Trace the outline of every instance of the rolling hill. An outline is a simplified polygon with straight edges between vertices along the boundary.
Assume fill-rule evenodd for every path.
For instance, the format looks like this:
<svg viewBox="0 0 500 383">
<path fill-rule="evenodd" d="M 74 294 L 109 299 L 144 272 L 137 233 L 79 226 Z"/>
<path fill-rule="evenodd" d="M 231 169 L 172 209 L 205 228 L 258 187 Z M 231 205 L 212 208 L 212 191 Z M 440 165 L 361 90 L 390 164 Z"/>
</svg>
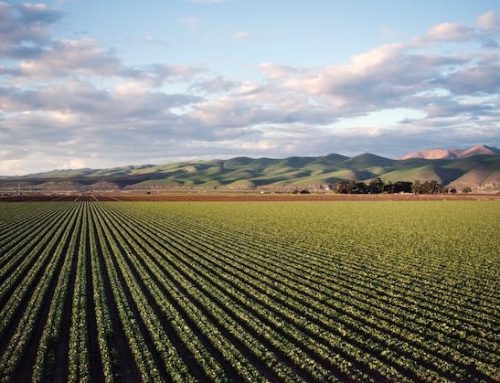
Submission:
<svg viewBox="0 0 500 383">
<path fill-rule="evenodd" d="M 124 190 L 224 190 L 230 191 L 247 190 L 292 190 L 298 188 L 327 189 L 339 181 L 350 180 L 368 181 L 376 177 L 381 177 L 385 182 L 425 180 L 435 179 L 444 185 L 459 188 L 469 186 L 475 191 L 500 191 L 500 154 L 482 154 L 452 159 L 436 159 L 414 158 L 395 160 L 368 153 L 352 157 L 348 157 L 337 154 L 315 157 L 291 157 L 282 159 L 238 157 L 226 160 L 190 161 L 159 165 L 128 166 L 104 169 L 57 170 L 18 177 L 4 177 L 0 179 L 0 191 L 33 190 L 43 190 L 48 192 L 97 190 L 101 191 Z"/>
<path fill-rule="evenodd" d="M 468 148 L 462 149 L 445 149 L 441 148 L 433 149 L 428 149 L 420 151 L 413 152 L 405 155 L 401 159 L 419 158 L 430 159 L 446 159 L 467 158 L 472 156 L 484 154 L 487 155 L 500 155 L 500 149 L 493 147 L 485 145 L 475 145 Z"/>
</svg>

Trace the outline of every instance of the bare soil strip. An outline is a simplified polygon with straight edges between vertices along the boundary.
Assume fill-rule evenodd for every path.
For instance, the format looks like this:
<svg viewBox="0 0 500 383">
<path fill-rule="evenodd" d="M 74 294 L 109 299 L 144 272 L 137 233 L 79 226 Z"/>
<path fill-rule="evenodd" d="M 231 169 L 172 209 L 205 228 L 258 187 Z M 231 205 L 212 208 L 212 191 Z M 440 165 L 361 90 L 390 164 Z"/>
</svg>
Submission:
<svg viewBox="0 0 500 383">
<path fill-rule="evenodd" d="M 90 194 L 65 196 L 57 195 L 15 196 L 8 196 L 0 197 L 0 202 L 29 202 L 52 201 L 74 201 L 75 199 L 84 200 L 94 200 L 104 202 L 184 202 L 245 202 L 260 201 L 264 202 L 309 201 L 419 201 L 448 201 L 468 200 L 472 201 L 483 200 L 500 200 L 500 194 L 435 194 L 431 195 L 417 194 L 363 194 L 365 195 L 328 193 L 318 194 L 303 194 L 271 193 L 267 194 L 253 193 L 186 193 L 140 194 L 118 193 L 95 193 Z"/>
</svg>

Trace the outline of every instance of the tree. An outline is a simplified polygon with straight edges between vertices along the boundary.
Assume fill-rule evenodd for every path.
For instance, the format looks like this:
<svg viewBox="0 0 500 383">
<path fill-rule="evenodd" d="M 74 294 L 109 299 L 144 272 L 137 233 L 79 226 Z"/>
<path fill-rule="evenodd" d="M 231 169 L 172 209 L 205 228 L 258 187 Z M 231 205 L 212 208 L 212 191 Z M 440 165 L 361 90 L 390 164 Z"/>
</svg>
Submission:
<svg viewBox="0 0 500 383">
<path fill-rule="evenodd" d="M 432 180 L 428 181 L 425 181 L 420 187 L 421 193 L 430 194 L 436 194 L 440 192 L 441 188 L 441 187 L 437 180 Z"/>
<path fill-rule="evenodd" d="M 368 193 L 368 189 L 366 183 L 362 182 L 355 182 L 354 185 L 353 194 L 364 194 Z"/>
<path fill-rule="evenodd" d="M 412 191 L 412 186 L 413 186 L 412 182 L 403 181 L 399 181 L 393 184 L 393 193 L 411 193 Z"/>
<path fill-rule="evenodd" d="M 437 180 L 428 180 L 422 183 L 418 180 L 416 180 L 413 184 L 411 190 L 414 194 L 437 194 L 441 192 L 442 188 L 442 187 Z"/>
<path fill-rule="evenodd" d="M 421 184 L 420 180 L 415 180 L 412 186 L 412 192 L 415 194 L 420 194 L 421 190 Z"/>
<path fill-rule="evenodd" d="M 464 193 L 466 194 L 472 192 L 472 190 L 469 186 L 465 186 L 464 188 L 463 186 L 462 193 Z"/>
<path fill-rule="evenodd" d="M 335 189 L 337 193 L 346 194 L 366 194 L 368 191 L 367 185 L 363 182 L 345 181 L 341 181 L 336 184 Z"/>
<path fill-rule="evenodd" d="M 346 194 L 352 194 L 355 187 L 355 183 L 352 181 L 339 181 L 335 186 L 335 190 L 337 193 Z"/>
<path fill-rule="evenodd" d="M 384 185 L 383 190 L 385 192 L 390 194 L 405 193 L 411 193 L 412 191 L 412 182 L 404 181 L 398 181 L 394 183 L 393 184 L 390 180 L 388 183 Z"/>
<path fill-rule="evenodd" d="M 393 194 L 395 189 L 394 188 L 394 183 L 393 185 L 392 181 L 387 181 L 389 182 L 385 184 L 383 188 L 383 191 L 386 193 Z"/>
<path fill-rule="evenodd" d="M 376 178 L 371 180 L 368 185 L 368 192 L 371 194 L 378 194 L 383 192 L 384 190 L 384 184 L 383 180 L 379 177 Z"/>
</svg>

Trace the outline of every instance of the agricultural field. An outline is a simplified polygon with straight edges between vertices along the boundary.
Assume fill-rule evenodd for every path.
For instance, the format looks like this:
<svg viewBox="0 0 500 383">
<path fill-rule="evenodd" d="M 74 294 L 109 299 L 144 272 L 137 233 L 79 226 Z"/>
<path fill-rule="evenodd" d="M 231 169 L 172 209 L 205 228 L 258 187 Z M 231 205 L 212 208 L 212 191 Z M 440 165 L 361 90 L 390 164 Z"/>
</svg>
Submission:
<svg viewBox="0 0 500 383">
<path fill-rule="evenodd" d="M 0 202 L 0 382 L 222 382 L 499 382 L 500 374 L 500 201 L 212 202 L 102 202 L 84 197 L 75 202 Z"/>
</svg>

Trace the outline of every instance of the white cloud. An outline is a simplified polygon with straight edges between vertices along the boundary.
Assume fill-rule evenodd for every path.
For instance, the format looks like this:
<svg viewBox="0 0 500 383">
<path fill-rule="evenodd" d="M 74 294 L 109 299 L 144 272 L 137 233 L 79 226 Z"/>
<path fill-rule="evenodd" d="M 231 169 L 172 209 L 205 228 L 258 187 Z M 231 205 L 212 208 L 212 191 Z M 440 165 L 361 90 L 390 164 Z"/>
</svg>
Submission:
<svg viewBox="0 0 500 383">
<path fill-rule="evenodd" d="M 43 4 L 36 4 L 24 3 L 19 5 L 0 2 L 0 18 L 1 22 L 0 31 L 0 57 L 26 57 L 37 53 L 42 48 L 50 43 L 50 34 L 49 29 L 61 16 L 60 12 L 52 9 Z"/>
<path fill-rule="evenodd" d="M 489 11 L 481 15 L 477 18 L 477 25 L 482 29 L 488 32 L 496 32 L 500 31 L 500 12 L 493 11 Z"/>
<path fill-rule="evenodd" d="M 352 57 L 349 64 L 344 67 L 348 71 L 354 73 L 362 73 L 371 70 L 376 70 L 384 66 L 396 57 L 403 56 L 407 48 L 405 44 L 398 43 L 396 44 L 389 44 L 380 46 L 369 51 L 368 52 L 359 54 Z"/>
<path fill-rule="evenodd" d="M 0 15 L 11 30 L 0 30 L 0 55 L 8 58 L 0 62 L 0 74 L 3 81 L 0 89 L 0 174 L 17 173 L 60 167 L 102 166 L 218 156 L 316 154 L 338 151 L 349 154 L 367 150 L 384 153 L 383 149 L 391 146 L 404 151 L 442 142 L 448 145 L 473 143 L 474 137 L 488 137 L 491 142 L 500 142 L 500 56 L 485 45 L 467 43 L 493 37 L 498 15 L 490 12 L 478 18 L 476 29 L 458 24 L 444 23 L 431 28 L 428 33 L 407 42 L 382 45 L 356 55 L 340 64 L 309 68 L 266 62 L 257 66 L 262 78 L 238 81 L 198 66 L 160 63 L 133 67 L 128 65 L 113 51 L 90 39 L 55 40 L 50 34 L 50 27 L 61 15 L 46 7 L 0 4 Z M 185 26 L 198 27 L 200 20 L 192 16 L 184 20 Z M 143 41 L 149 43 L 164 43 L 146 35 Z M 233 37 L 247 38 L 246 32 L 241 31 Z"/>
<path fill-rule="evenodd" d="M 289 66 L 270 63 L 261 63 L 259 66 L 260 71 L 269 78 L 274 79 L 284 78 L 290 76 L 294 74 L 299 73 L 299 69 Z"/>
<path fill-rule="evenodd" d="M 76 159 L 72 159 L 68 161 L 63 163 L 61 167 L 63 169 L 80 169 L 85 167 L 86 165 L 86 161 L 83 159 L 78 158 Z"/>
<path fill-rule="evenodd" d="M 166 81 L 176 81 L 181 80 L 186 81 L 204 71 L 204 68 L 185 65 L 154 64 L 140 67 L 131 67 L 124 65 L 112 50 L 104 48 L 92 39 L 80 39 L 78 40 L 64 40 L 53 42 L 51 46 L 43 49 L 40 53 L 33 57 L 19 60 L 17 66 L 3 71 L 15 77 L 25 77 L 35 80 L 63 79 L 68 76 L 86 78 L 97 77 L 133 79 L 142 81 L 152 87 L 159 87 Z M 0 75 L 2 68 L 0 66 Z"/>
<path fill-rule="evenodd" d="M 90 39 L 83 39 L 79 40 L 63 40 L 56 43 L 50 48 L 46 49 L 37 56 L 31 59 L 21 60 L 19 67 L 19 74 L 28 77 L 37 77 L 44 78 L 61 77 L 70 73 L 74 74 L 93 75 L 113 75 L 119 73 L 121 62 L 112 52 L 103 48 L 94 41 Z"/>
<path fill-rule="evenodd" d="M 205 93 L 219 93 L 228 92 L 235 88 L 239 85 L 237 82 L 226 79 L 220 76 L 210 77 L 206 77 L 199 80 L 195 82 L 191 85 L 190 89 L 204 92 Z"/>
<path fill-rule="evenodd" d="M 423 38 L 424 41 L 466 41 L 472 39 L 475 35 L 474 29 L 460 24 L 452 23 L 447 22 L 439 24 L 430 29 L 427 33 Z"/>
</svg>

